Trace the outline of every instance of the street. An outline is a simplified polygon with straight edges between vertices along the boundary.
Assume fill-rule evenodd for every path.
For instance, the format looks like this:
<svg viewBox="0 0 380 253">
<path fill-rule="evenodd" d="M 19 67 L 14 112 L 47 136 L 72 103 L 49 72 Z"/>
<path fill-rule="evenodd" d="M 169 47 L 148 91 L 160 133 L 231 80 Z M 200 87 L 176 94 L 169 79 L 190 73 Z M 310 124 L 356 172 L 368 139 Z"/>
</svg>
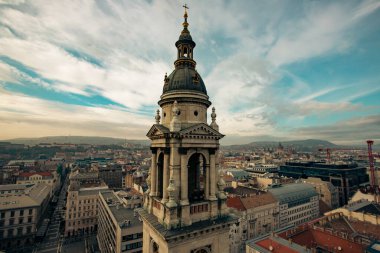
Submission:
<svg viewBox="0 0 380 253">
<path fill-rule="evenodd" d="M 65 203 L 65 198 L 68 186 L 68 180 L 66 175 L 66 179 L 64 182 L 60 192 L 58 201 L 55 210 L 50 218 L 50 222 L 45 236 L 42 242 L 36 245 L 33 252 L 38 252 L 55 253 L 59 252 L 57 249 L 61 247 L 63 236 L 61 236 L 60 228 L 60 224 L 64 219 L 65 209 L 64 211 Z"/>
</svg>

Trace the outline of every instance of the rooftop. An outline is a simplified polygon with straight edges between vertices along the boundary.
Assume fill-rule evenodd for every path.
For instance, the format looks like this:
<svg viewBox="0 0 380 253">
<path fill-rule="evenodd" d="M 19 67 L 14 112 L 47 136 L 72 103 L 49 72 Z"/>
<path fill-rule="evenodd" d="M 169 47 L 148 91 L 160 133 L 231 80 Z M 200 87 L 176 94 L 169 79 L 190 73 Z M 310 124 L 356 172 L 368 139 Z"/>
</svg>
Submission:
<svg viewBox="0 0 380 253">
<path fill-rule="evenodd" d="M 264 191 L 252 188 L 241 186 L 237 186 L 236 188 L 232 187 L 228 187 L 223 190 L 230 195 L 245 196 L 249 196 L 258 195 L 264 193 Z"/>
<path fill-rule="evenodd" d="M 237 209 L 239 211 L 243 211 L 254 208 L 267 205 L 274 203 L 278 202 L 277 201 L 273 196 L 272 194 L 268 192 L 264 192 L 263 194 L 246 197 L 238 197 L 240 196 L 234 197 L 229 197 L 227 200 L 227 206 L 230 207 Z"/>
<path fill-rule="evenodd" d="M 247 244 L 251 247 L 260 251 L 261 252 L 270 253 L 268 252 L 281 253 L 298 253 L 298 252 L 302 253 L 311 252 L 300 245 L 289 242 L 289 241 L 279 237 L 276 235 L 271 235 L 265 237 L 250 241 L 249 240 Z"/>
<path fill-rule="evenodd" d="M 142 226 L 142 222 L 139 218 L 138 213 L 132 209 L 124 207 L 120 199 L 117 197 L 115 192 L 111 191 L 105 191 L 100 193 L 106 202 L 113 216 L 118 224 L 119 224 L 120 228 L 129 227 L 133 227 Z"/>
<path fill-rule="evenodd" d="M 308 184 L 300 183 L 295 183 L 291 184 L 281 185 L 280 187 L 272 188 L 268 189 L 269 192 L 273 194 L 276 199 L 281 203 L 279 204 L 289 203 L 300 200 L 301 199 L 310 198 L 316 196 L 318 196 L 318 194 L 312 185 Z"/>
<path fill-rule="evenodd" d="M 50 186 L 44 183 L 39 183 L 34 185 L 29 188 L 23 193 L 16 194 L 12 195 L 4 195 L 0 196 L 0 210 L 14 209 L 19 208 L 24 208 L 40 206 L 45 199 L 50 196 L 50 190 L 51 190 Z"/>
</svg>

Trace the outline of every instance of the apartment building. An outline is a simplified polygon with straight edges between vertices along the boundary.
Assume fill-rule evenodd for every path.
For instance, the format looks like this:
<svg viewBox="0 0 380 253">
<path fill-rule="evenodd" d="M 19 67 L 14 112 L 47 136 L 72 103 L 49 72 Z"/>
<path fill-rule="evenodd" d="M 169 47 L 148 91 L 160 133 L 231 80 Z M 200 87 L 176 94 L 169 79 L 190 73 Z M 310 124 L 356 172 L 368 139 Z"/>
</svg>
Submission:
<svg viewBox="0 0 380 253">
<path fill-rule="evenodd" d="M 312 177 L 310 177 L 306 179 L 303 179 L 303 182 L 312 185 L 316 190 L 319 195 L 320 200 L 330 208 L 328 209 L 334 209 L 339 207 L 339 192 L 337 188 L 333 186 L 331 182 L 325 181 L 321 180 L 323 179 Z"/>
<path fill-rule="evenodd" d="M 20 173 L 20 174 L 17 179 L 16 184 L 27 184 L 44 183 L 50 186 L 51 188 L 51 194 L 52 194 L 57 190 L 59 189 L 60 184 L 60 180 L 59 175 L 55 172 L 49 172 L 45 171 L 47 172 L 26 172 Z"/>
<path fill-rule="evenodd" d="M 18 185 L 12 185 L 2 186 L 0 197 L 0 250 L 8 250 L 15 247 L 19 248 L 31 246 L 33 244 L 35 235 L 44 213 L 49 203 L 50 197 L 50 187 L 46 184 L 42 183 L 38 183 L 32 186 Z"/>
<path fill-rule="evenodd" d="M 308 184 L 300 183 L 290 184 L 277 186 L 268 190 L 274 197 L 279 203 L 279 227 L 282 228 L 291 225 L 295 226 L 309 221 L 318 217 L 319 215 L 319 197 L 317 192 L 313 186 Z"/>
<path fill-rule="evenodd" d="M 231 208 L 231 211 L 235 213 L 239 218 L 239 222 L 230 227 L 230 252 L 235 253 L 244 252 L 244 243 L 245 241 L 268 233 L 277 229 L 279 225 L 279 203 L 270 192 L 257 191 L 257 195 L 253 195 L 246 197 L 236 196 L 227 198 L 227 206 Z"/>
<path fill-rule="evenodd" d="M 89 182 L 83 181 L 79 182 L 77 181 L 71 182 L 68 191 L 66 206 L 65 221 L 65 237 L 70 236 L 86 234 L 91 234 L 97 230 L 98 202 L 99 191 L 100 192 L 108 190 L 108 186 L 101 180 L 96 181 L 92 180 Z"/>
<path fill-rule="evenodd" d="M 143 223 L 139 218 L 137 212 L 132 209 L 127 207 L 122 199 L 114 191 L 104 191 L 99 193 L 99 206 L 98 229 L 97 239 L 101 253 L 118 253 L 123 252 L 138 253 L 142 253 L 143 227 Z"/>
</svg>

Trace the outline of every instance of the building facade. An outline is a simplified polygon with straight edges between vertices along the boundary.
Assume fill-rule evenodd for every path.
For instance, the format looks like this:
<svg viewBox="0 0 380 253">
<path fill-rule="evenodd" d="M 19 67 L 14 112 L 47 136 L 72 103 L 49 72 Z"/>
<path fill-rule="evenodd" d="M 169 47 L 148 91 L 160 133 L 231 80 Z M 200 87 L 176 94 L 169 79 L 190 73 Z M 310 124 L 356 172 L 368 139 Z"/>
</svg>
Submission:
<svg viewBox="0 0 380 253">
<path fill-rule="evenodd" d="M 97 226 L 99 193 L 103 191 L 108 190 L 108 186 L 102 181 L 94 182 L 92 179 L 90 183 L 86 183 L 85 181 L 79 182 L 71 182 L 68 190 L 67 197 L 65 217 L 65 235 L 66 237 L 78 235 L 89 234 L 93 233 L 97 230 Z"/>
<path fill-rule="evenodd" d="M 320 178 L 316 178 L 310 177 L 311 178 L 303 179 L 303 182 L 311 185 L 315 188 L 319 195 L 321 201 L 323 201 L 330 209 L 334 209 L 339 207 L 339 192 L 337 188 L 333 186 L 330 182 L 324 181 L 323 182 Z"/>
<path fill-rule="evenodd" d="M 20 190 L 20 185 L 13 185 L 16 190 L 12 190 L 12 185 L 7 185 L 7 191 L 0 194 L 0 250 L 4 250 L 7 252 L 12 252 L 12 248 L 21 249 L 21 248 L 30 246 L 34 243 L 34 239 L 44 213 L 49 203 L 51 195 L 50 194 L 50 187 L 46 184 L 42 183 L 38 183 Z"/>
<path fill-rule="evenodd" d="M 212 120 L 211 124 L 207 124 L 207 108 L 211 105 L 204 82 L 195 68 L 196 63 L 193 59 L 195 44 L 188 29 L 187 13 L 185 10 L 183 29 L 176 44 L 177 50 L 177 59 L 174 63 L 175 69 L 169 76 L 165 75 L 163 93 L 159 102 L 161 113 L 157 110 L 156 123 L 151 128 L 147 135 L 151 140 L 152 162 L 148 182 L 149 188 L 145 196 L 144 208 L 140 212 L 143 222 L 143 252 L 149 253 L 182 252 L 186 253 L 217 252 L 229 252 L 229 227 L 235 220 L 228 213 L 226 205 L 226 197 L 223 191 L 224 185 L 222 175 L 218 176 L 216 156 L 219 148 L 219 140 L 224 136 L 219 132 L 214 107 L 211 116 Z"/>
<path fill-rule="evenodd" d="M 354 163 L 348 164 L 330 164 L 315 162 L 288 162 L 284 165 L 280 166 L 279 175 L 284 176 L 296 178 L 300 178 L 315 177 L 320 178 L 324 181 L 332 182 L 333 186 L 337 188 L 339 192 L 339 205 L 342 206 L 348 203 L 349 198 L 353 196 L 358 189 L 361 184 L 365 184 L 369 182 L 369 177 L 366 172 L 366 168 L 358 166 Z"/>
<path fill-rule="evenodd" d="M 122 176 L 123 178 L 122 171 L 122 167 L 114 164 L 110 164 L 112 165 L 107 165 L 99 166 L 98 168 L 99 178 L 103 179 L 106 184 L 107 184 L 109 188 L 114 189 L 118 189 L 122 188 Z"/>
<path fill-rule="evenodd" d="M 50 186 L 51 188 L 51 194 L 52 194 L 57 190 L 59 189 L 60 183 L 60 179 L 59 175 L 55 172 L 24 172 L 19 175 L 16 182 L 18 184 L 29 184 L 44 183 Z"/>
<path fill-rule="evenodd" d="M 309 221 L 315 219 L 319 216 L 319 196 L 314 187 L 308 184 L 298 183 L 280 186 L 275 188 L 268 189 L 269 192 L 276 198 L 279 203 L 279 227 L 282 228 L 292 225 L 295 226 Z"/>
<path fill-rule="evenodd" d="M 268 192 L 260 192 L 260 194 L 254 195 L 247 197 L 235 196 L 227 199 L 227 206 L 231 208 L 234 213 L 239 217 L 239 221 L 230 227 L 230 234 L 231 248 L 230 253 L 236 253 L 245 252 L 245 241 L 264 235 L 279 228 L 279 202 Z"/>
<path fill-rule="evenodd" d="M 143 235 L 143 229 L 142 222 L 139 218 L 137 212 L 132 209 L 125 206 L 122 199 L 114 192 L 110 191 L 104 191 L 99 193 L 99 207 L 98 230 L 97 237 L 99 248 L 102 253 L 119 253 L 123 252 L 134 253 L 142 253 Z"/>
</svg>

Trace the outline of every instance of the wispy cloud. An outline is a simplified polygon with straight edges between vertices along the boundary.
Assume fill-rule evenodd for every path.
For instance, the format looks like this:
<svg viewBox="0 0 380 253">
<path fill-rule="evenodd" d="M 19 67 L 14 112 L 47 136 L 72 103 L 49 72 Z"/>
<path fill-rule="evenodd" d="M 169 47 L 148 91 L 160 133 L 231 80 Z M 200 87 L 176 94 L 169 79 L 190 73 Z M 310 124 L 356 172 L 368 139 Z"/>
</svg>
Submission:
<svg viewBox="0 0 380 253">
<path fill-rule="evenodd" d="M 162 91 L 164 73 L 172 71 L 175 54 L 174 43 L 181 29 L 181 5 L 170 0 L 138 1 L 48 1 L 44 0 L 22 1 L 12 1 L 0 0 L 0 54 L 8 60 L 0 61 L 0 83 L 9 93 L 0 90 L 0 94 L 7 97 L 14 96 L 19 100 L 15 112 L 3 102 L 0 106 L 0 117 L 13 123 L 22 115 L 15 113 L 28 108 L 20 108 L 22 103 L 36 103 L 41 111 L 46 105 L 51 110 L 57 108 L 62 124 L 46 123 L 52 118 L 39 118 L 35 116 L 26 123 L 32 129 L 39 121 L 57 132 L 65 125 L 78 134 L 84 131 L 81 122 L 90 122 L 104 126 L 97 119 L 102 108 L 108 113 L 107 122 L 114 116 L 123 119 L 127 112 L 135 120 L 144 119 L 149 112 L 153 114 Z M 263 135 L 283 132 L 284 125 L 282 121 L 305 123 L 308 117 L 345 112 L 365 111 L 366 107 L 359 101 L 353 100 L 370 94 L 363 91 L 354 92 L 350 90 L 359 89 L 369 79 L 378 80 L 379 76 L 361 76 L 360 82 L 349 87 L 343 84 L 350 83 L 347 73 L 342 72 L 337 80 L 315 86 L 303 73 L 293 73 L 288 67 L 293 64 L 303 64 L 311 69 L 310 60 L 325 57 L 348 55 L 357 49 L 360 38 L 379 31 L 376 25 L 365 21 L 374 14 L 379 16 L 379 1 L 355 1 L 333 2 L 305 1 L 249 1 L 237 2 L 212 0 L 192 4 L 190 11 L 190 30 L 196 43 L 195 57 L 213 103 L 217 108 L 219 125 L 224 133 L 235 135 Z M 109 136 L 123 135 L 122 131 L 103 128 L 93 132 Z M 1 133 L 5 136 L 27 133 L 25 124 L 23 131 L 17 132 L 17 127 Z M 65 111 L 66 106 L 75 112 L 76 124 L 67 118 L 70 114 Z M 48 90 L 53 90 L 55 95 L 62 94 L 59 100 L 52 96 L 47 102 Z M 11 89 L 11 85 L 24 85 L 30 89 Z M 130 125 L 132 131 L 142 138 L 143 134 Z M 377 93 L 372 84 L 366 84 L 367 89 Z M 15 92 L 25 92 L 27 97 L 21 100 L 21 95 Z M 369 54 L 378 48 L 364 48 Z M 94 103 L 99 96 L 106 103 Z M 76 98 L 76 106 L 70 98 Z M 122 122 L 110 122 L 115 126 Z M 34 94 L 30 93 L 32 84 L 34 90 Z M 95 118 L 89 120 L 87 113 Z M 380 112 L 371 110 L 367 114 Z M 122 129 L 128 132 L 129 126 Z"/>
</svg>

